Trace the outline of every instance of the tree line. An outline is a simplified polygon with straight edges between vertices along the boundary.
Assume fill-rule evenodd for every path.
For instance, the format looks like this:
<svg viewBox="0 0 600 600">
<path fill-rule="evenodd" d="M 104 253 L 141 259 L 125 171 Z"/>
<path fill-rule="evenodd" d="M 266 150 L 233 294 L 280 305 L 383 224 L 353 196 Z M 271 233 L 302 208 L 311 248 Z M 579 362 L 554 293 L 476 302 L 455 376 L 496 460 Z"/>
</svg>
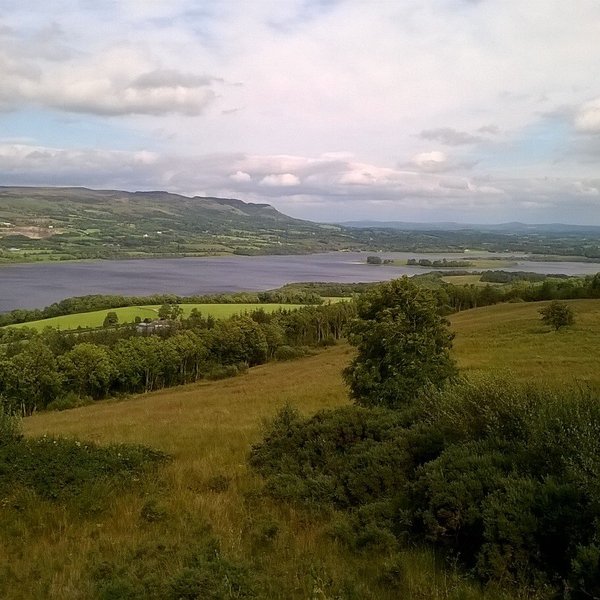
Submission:
<svg viewBox="0 0 600 600">
<path fill-rule="evenodd" d="M 342 337 L 344 328 L 355 312 L 353 302 L 337 303 L 269 313 L 259 308 L 251 313 L 220 320 L 203 316 L 197 309 L 186 319 L 165 322 L 165 327 L 150 335 L 141 334 L 133 324 L 87 332 L 63 332 L 47 330 L 26 340 L 15 340 L 4 345 L 0 360 L 0 400 L 10 408 L 26 416 L 40 409 L 68 407 L 84 401 L 95 400 L 115 395 L 150 391 L 203 379 L 233 375 L 250 366 L 261 364 L 269 360 L 293 358 L 306 352 L 307 347 L 334 343 Z"/>
<path fill-rule="evenodd" d="M 257 303 L 308 304 L 322 304 L 323 300 L 318 293 L 308 290 L 290 288 L 277 290 L 258 292 L 244 292 L 203 295 L 181 296 L 173 294 L 157 294 L 146 296 L 103 295 L 90 295 L 67 298 L 41 309 L 17 309 L 0 314 L 0 327 L 7 325 L 29 322 L 53 317 L 131 306 L 157 305 L 168 304 L 234 304 Z"/>
</svg>

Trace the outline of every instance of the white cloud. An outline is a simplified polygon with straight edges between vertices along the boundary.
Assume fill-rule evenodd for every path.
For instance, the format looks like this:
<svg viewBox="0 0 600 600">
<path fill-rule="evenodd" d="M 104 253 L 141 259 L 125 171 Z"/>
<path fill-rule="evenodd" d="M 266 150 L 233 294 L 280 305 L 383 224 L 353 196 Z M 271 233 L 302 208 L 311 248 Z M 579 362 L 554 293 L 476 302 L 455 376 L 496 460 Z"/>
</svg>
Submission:
<svg viewBox="0 0 600 600">
<path fill-rule="evenodd" d="M 8 43 L 0 35 L 0 79 L 3 83 L 0 89 L 0 109 L 16 110 L 26 105 L 51 108 L 68 112 L 113 116 L 134 114 L 151 115 L 181 114 L 190 116 L 199 115 L 216 97 L 215 86 L 220 82 L 216 78 L 162 66 L 162 60 L 140 47 L 127 43 L 119 43 L 102 49 L 92 55 L 72 52 L 54 43 L 54 37 L 44 37 L 44 41 L 30 47 L 22 40 Z M 45 50 L 43 56 L 37 56 L 40 49 Z"/>
<path fill-rule="evenodd" d="M 280 174 L 271 174 L 267 175 L 261 179 L 260 184 L 261 185 L 279 187 L 283 187 L 296 186 L 300 184 L 300 179 L 296 175 L 289 173 L 282 173 Z"/>
<path fill-rule="evenodd" d="M 600 133 L 600 97 L 583 105 L 575 116 L 575 125 L 579 131 L 587 133 Z"/>
<path fill-rule="evenodd" d="M 234 173 L 230 175 L 230 179 L 237 182 L 247 182 L 252 181 L 252 176 L 247 173 L 239 170 Z"/>
<path fill-rule="evenodd" d="M 509 0 L 501 3 L 427 0 L 421 3 L 345 1 L 331 3 L 269 0 L 202 3 L 193 0 L 60 3 L 60 11 L 51 3 L 34 0 L 3 10 L 0 39 L 0 111 L 0 129 L 7 140 L 22 141 L 25 154 L 1 155 L 2 175 L 24 183 L 42 181 L 134 188 L 163 186 L 178 192 L 202 191 L 259 200 L 264 196 L 309 218 L 344 202 L 355 210 L 392 212 L 413 202 L 433 209 L 448 205 L 499 216 L 501 210 L 544 202 L 558 219 L 563 206 L 587 206 L 590 219 L 599 214 L 594 193 L 582 193 L 573 182 L 595 189 L 600 129 L 600 85 L 592 77 L 600 57 L 597 35 L 600 19 L 598 0 L 579 0 L 575 3 Z M 120 137 L 114 144 L 96 133 L 108 120 Z M 36 113 L 35 125 L 28 125 L 25 110 Z M 62 136 L 60 118 L 71 119 Z"/>
<path fill-rule="evenodd" d="M 420 169 L 428 171 L 435 171 L 446 170 L 448 161 L 448 158 L 445 152 L 435 150 L 435 151 L 424 152 L 416 154 L 412 159 L 412 164 Z"/>
</svg>

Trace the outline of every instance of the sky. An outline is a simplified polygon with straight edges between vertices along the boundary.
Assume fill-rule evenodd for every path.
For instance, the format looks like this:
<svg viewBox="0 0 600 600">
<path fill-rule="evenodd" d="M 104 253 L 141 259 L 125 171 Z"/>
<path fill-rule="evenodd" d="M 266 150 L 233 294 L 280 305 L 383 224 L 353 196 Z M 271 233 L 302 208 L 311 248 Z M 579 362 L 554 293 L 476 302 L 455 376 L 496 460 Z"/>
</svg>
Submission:
<svg viewBox="0 0 600 600">
<path fill-rule="evenodd" d="M 564 223 L 600 225 L 600 0 L 589 0 L 151 0 L 0 0 L 0 185 L 86 186 L 99 189 L 164 190 L 191 196 L 215 196 L 269 203 L 290 216 L 325 222 L 357 220 Z"/>
</svg>

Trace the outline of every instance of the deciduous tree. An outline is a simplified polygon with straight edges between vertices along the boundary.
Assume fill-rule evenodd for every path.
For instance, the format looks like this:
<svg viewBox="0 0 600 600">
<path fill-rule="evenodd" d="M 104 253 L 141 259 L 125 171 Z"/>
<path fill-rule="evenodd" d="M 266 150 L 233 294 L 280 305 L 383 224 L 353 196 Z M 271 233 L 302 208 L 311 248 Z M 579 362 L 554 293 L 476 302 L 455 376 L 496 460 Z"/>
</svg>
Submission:
<svg viewBox="0 0 600 600">
<path fill-rule="evenodd" d="M 344 373 L 345 379 L 350 388 L 352 397 L 360 404 L 368 406 L 379 405 L 394 408 L 400 407 L 410 402 L 421 389 L 430 384 L 439 387 L 449 378 L 456 374 L 456 365 L 449 353 L 453 337 L 448 328 L 448 321 L 440 314 L 438 304 L 434 295 L 430 290 L 418 286 L 405 277 L 384 284 L 362 295 L 357 301 L 358 317 L 351 326 L 351 342 L 358 347 L 358 354 Z"/>
</svg>

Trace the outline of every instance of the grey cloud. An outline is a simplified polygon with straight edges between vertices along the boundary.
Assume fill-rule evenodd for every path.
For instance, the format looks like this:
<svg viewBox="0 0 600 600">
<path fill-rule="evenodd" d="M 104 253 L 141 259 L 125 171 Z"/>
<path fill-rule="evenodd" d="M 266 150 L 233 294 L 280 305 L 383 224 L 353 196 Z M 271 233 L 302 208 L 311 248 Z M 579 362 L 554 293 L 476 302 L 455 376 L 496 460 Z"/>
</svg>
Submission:
<svg viewBox="0 0 600 600">
<path fill-rule="evenodd" d="M 478 143 L 484 140 L 481 136 L 477 136 L 451 128 L 438 128 L 436 129 L 424 130 L 418 135 L 423 139 L 434 141 L 438 141 L 446 145 L 453 146 Z"/>
<path fill-rule="evenodd" d="M 183 73 L 173 69 L 157 69 L 152 71 L 142 74 L 133 80 L 131 87 L 139 89 L 173 88 L 177 87 L 190 88 L 196 88 L 210 85 L 215 79 L 215 78 L 187 73 Z"/>
<path fill-rule="evenodd" d="M 500 133 L 500 129 L 498 126 L 494 125 L 486 125 L 486 126 L 479 127 L 477 131 L 481 133 L 485 133 L 493 135 L 496 135 Z"/>
</svg>

